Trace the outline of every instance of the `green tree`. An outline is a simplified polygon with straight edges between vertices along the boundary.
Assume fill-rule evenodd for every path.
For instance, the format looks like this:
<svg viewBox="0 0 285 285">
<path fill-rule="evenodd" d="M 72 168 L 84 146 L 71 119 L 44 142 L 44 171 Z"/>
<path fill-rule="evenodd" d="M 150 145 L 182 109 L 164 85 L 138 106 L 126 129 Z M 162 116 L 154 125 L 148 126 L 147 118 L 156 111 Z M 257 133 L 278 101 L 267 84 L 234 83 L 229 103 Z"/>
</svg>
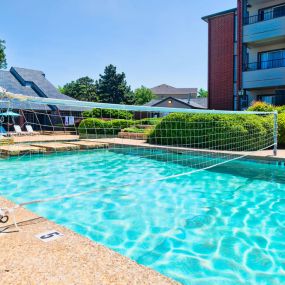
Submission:
<svg viewBox="0 0 285 285">
<path fill-rule="evenodd" d="M 208 97 L 208 91 L 202 88 L 200 88 L 198 92 L 198 97 Z"/>
<path fill-rule="evenodd" d="M 5 51 L 6 47 L 5 45 L 5 41 L 0 39 L 0 69 L 3 69 L 7 68 L 7 64 Z"/>
<path fill-rule="evenodd" d="M 143 105 L 149 102 L 150 101 L 155 98 L 155 96 L 153 92 L 149 89 L 143 86 L 141 86 L 141 87 L 135 90 L 134 94 L 135 100 L 135 104 L 138 105 Z"/>
<path fill-rule="evenodd" d="M 63 87 L 59 85 L 57 88 L 60 93 L 64 94 L 64 88 Z"/>
<path fill-rule="evenodd" d="M 100 103 L 101 102 L 119 104 L 134 104 L 134 95 L 126 81 L 126 77 L 124 73 L 117 73 L 116 67 L 113 65 L 109 65 L 105 67 L 104 74 L 100 74 L 100 77 L 98 81 L 96 81 L 96 88 Z"/>
<path fill-rule="evenodd" d="M 86 76 L 66 84 L 62 87 L 58 88 L 60 92 L 73 98 L 77 100 L 88 101 L 98 101 L 98 97 L 96 93 L 96 88 L 95 81 L 92 79 Z"/>
</svg>

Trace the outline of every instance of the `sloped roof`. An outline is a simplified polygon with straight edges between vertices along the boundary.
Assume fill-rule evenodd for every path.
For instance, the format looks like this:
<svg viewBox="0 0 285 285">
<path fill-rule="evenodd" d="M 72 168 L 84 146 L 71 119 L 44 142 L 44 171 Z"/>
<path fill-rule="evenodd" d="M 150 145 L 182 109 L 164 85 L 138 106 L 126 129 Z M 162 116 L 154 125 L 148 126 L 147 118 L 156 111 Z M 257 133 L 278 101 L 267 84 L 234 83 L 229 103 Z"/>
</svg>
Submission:
<svg viewBox="0 0 285 285">
<path fill-rule="evenodd" d="M 237 8 L 233 8 L 231 9 L 230 9 L 216 13 L 202 17 L 202 21 L 203 20 L 206 22 L 210 21 L 209 20 L 209 19 L 214 18 L 220 16 L 227 15 L 225 14 L 235 13 L 237 10 Z"/>
<path fill-rule="evenodd" d="M 0 86 L 12 93 L 20 94 L 28 96 L 37 97 L 39 97 L 38 96 L 35 91 L 31 88 L 30 87 L 21 85 L 15 77 L 8 71 L 6 71 L 0 70 Z M 50 107 L 22 102 L 15 100 L 16 101 L 11 101 L 11 104 L 7 103 L 2 103 L 0 104 L 0 108 L 7 108 L 10 106 L 8 105 L 13 106 L 13 109 L 26 109 L 43 110 L 44 107 L 47 110 L 51 110 Z"/>
<path fill-rule="evenodd" d="M 165 100 L 166 99 L 152 99 L 152 100 L 145 104 L 143 105 L 148 106 L 154 106 L 159 103 Z"/>
<path fill-rule="evenodd" d="M 176 88 L 172 86 L 165 84 L 164 84 L 151 88 L 152 92 L 157 95 L 187 95 L 193 93 L 197 93 L 199 89 L 195 88 Z"/>
<path fill-rule="evenodd" d="M 23 68 L 15 67 L 11 67 L 10 71 L 0 71 L 0 86 L 7 90 L 8 92 L 30 96 L 35 97 L 40 97 L 56 99 L 70 100 L 74 100 L 74 99 L 61 93 L 46 79 L 45 74 L 41 71 Z M 21 102 L 13 101 L 13 109 L 20 109 L 51 110 L 55 109 L 55 106 L 41 105 L 26 103 Z M 79 107 L 72 107 L 72 109 L 68 107 L 57 105 L 56 108 L 63 111 L 66 110 L 78 111 L 82 111 L 83 109 Z M 6 108 L 3 104 L 0 104 L 2 108 Z"/>
<path fill-rule="evenodd" d="M 208 107 L 208 98 L 201 98 L 197 97 L 199 98 L 191 98 L 190 100 L 186 99 L 176 99 L 178 100 L 186 103 L 194 107 L 201 109 L 207 109 Z"/>
<path fill-rule="evenodd" d="M 154 99 L 144 105 L 147 106 L 154 106 L 152 107 L 159 105 L 159 104 L 168 100 L 171 100 L 179 102 L 185 105 L 185 107 L 196 109 L 207 109 L 207 97 L 206 100 L 200 101 L 195 100 L 196 98 L 195 99 L 191 99 L 190 101 L 187 99 L 179 99 L 169 96 L 169 97 L 161 99 Z M 197 98 L 198 99 L 205 99 L 203 98 Z"/>
</svg>

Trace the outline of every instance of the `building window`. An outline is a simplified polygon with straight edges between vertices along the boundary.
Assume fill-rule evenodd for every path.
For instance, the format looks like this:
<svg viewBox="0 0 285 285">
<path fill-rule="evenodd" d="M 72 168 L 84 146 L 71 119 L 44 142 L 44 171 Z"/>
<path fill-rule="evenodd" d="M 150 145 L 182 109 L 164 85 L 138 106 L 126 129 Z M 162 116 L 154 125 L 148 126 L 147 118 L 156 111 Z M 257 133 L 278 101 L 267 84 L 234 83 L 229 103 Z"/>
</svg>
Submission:
<svg viewBox="0 0 285 285">
<path fill-rule="evenodd" d="M 285 95 L 262 95 L 257 97 L 259 101 L 266 102 L 264 103 L 271 104 L 276 106 L 280 106 L 285 105 Z"/>
<path fill-rule="evenodd" d="M 261 9 L 259 11 L 259 20 L 262 21 L 270 20 L 271 19 L 280 17 L 285 16 L 285 3 L 282 4 L 277 6 Z"/>
<path fill-rule="evenodd" d="M 258 14 L 250 16 L 245 16 L 243 20 L 244 25 L 247 25 L 269 20 L 285 16 L 285 3 L 283 3 L 278 5 L 260 9 L 258 12 Z"/>
<path fill-rule="evenodd" d="M 259 68 L 262 69 L 268 69 L 272 68 L 285 67 L 285 49 L 281 49 L 279 50 L 263 52 L 259 53 Z"/>
</svg>

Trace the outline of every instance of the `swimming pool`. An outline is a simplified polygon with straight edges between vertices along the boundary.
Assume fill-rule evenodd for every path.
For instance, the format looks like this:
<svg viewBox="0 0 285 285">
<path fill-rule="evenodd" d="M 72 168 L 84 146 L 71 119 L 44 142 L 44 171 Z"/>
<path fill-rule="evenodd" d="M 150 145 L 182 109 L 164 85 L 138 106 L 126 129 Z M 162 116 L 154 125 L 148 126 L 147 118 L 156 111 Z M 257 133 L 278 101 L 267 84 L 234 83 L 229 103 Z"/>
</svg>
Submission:
<svg viewBox="0 0 285 285">
<path fill-rule="evenodd" d="M 69 228 L 85 236 L 162 273 L 184 284 L 285 284 L 285 169 L 274 165 L 243 161 L 236 161 L 209 170 L 158 182 L 142 184 L 110 190 L 101 191 L 84 196 L 28 206 L 34 212 Z M 132 182 L 159 178 L 192 170 L 189 166 L 176 163 L 148 158 L 138 155 L 133 155 L 131 149 L 125 152 L 110 149 L 72 153 L 25 157 L 0 161 L 1 195 L 17 203 L 37 199 L 69 194 L 99 188 L 123 185 Z"/>
</svg>

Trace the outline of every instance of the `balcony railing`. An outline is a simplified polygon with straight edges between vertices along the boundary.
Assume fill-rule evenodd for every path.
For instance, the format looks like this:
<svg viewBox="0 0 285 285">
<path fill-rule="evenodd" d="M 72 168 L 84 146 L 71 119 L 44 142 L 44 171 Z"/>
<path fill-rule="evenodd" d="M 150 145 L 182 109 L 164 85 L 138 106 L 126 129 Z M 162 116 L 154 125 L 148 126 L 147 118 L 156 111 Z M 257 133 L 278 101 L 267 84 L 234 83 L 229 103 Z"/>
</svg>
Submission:
<svg viewBox="0 0 285 285">
<path fill-rule="evenodd" d="M 243 71 L 254 71 L 258 70 L 271 69 L 276 68 L 285 67 L 285 58 L 280 58 L 282 59 L 277 59 L 266 61 L 262 61 L 250 63 L 245 64 L 243 68 Z"/>
<path fill-rule="evenodd" d="M 285 16 L 285 5 L 284 7 L 274 10 L 268 12 L 260 13 L 259 14 L 247 17 L 244 17 L 244 25 L 248 25 L 252 24 L 269 20 Z"/>
</svg>

